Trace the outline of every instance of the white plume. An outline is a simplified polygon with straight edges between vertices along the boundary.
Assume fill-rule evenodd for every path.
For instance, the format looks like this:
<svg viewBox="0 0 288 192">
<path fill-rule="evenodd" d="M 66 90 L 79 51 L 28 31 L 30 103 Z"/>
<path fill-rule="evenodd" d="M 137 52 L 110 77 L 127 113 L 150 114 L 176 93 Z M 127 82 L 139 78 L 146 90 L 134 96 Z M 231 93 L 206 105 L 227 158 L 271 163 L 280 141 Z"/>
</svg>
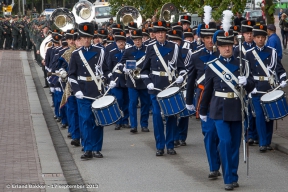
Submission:
<svg viewBox="0 0 288 192">
<path fill-rule="evenodd" d="M 204 16 L 203 21 L 205 24 L 209 24 L 209 23 L 211 20 L 211 15 L 212 7 L 210 6 L 204 6 Z"/>
<path fill-rule="evenodd" d="M 231 10 L 224 10 L 223 13 L 222 27 L 224 31 L 229 31 L 229 30 L 231 26 L 231 21 L 233 20 L 231 20 L 233 16 L 233 14 Z"/>
</svg>

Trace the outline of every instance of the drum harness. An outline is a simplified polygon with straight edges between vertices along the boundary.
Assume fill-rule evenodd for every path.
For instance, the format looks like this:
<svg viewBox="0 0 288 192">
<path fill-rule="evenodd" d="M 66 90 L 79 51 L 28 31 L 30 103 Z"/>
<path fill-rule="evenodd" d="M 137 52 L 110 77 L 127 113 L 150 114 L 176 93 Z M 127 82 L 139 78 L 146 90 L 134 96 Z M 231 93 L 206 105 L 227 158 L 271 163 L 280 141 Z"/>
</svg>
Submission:
<svg viewBox="0 0 288 192">
<path fill-rule="evenodd" d="M 95 75 L 88 63 L 83 54 L 83 53 L 81 49 L 79 52 L 80 57 L 84 64 L 86 68 L 90 74 L 92 78 L 96 84 L 98 88 L 98 90 L 100 93 L 101 94 L 102 89 L 101 84 L 103 83 L 101 78 L 101 74 L 102 76 L 103 74 L 101 66 L 102 63 L 104 58 L 104 51 L 105 50 L 101 49 L 100 58 L 101 59 L 99 59 L 97 64 L 95 64 L 96 76 Z"/>
<path fill-rule="evenodd" d="M 175 72 L 174 74 L 175 69 L 172 65 L 176 62 L 176 58 L 178 57 L 178 47 L 179 46 L 175 45 L 174 53 L 171 61 L 168 61 L 168 63 L 169 69 L 168 69 L 167 65 L 159 51 L 159 50 L 156 44 L 154 44 L 153 47 L 156 53 L 156 54 L 165 70 L 168 76 L 168 79 L 170 83 L 172 82 L 172 78 L 175 77 Z M 156 71 L 157 72 L 152 71 L 152 74 L 156 74 L 158 72 L 160 75 L 160 72 Z M 170 70 L 169 70 L 171 67 L 172 71 Z"/>
</svg>

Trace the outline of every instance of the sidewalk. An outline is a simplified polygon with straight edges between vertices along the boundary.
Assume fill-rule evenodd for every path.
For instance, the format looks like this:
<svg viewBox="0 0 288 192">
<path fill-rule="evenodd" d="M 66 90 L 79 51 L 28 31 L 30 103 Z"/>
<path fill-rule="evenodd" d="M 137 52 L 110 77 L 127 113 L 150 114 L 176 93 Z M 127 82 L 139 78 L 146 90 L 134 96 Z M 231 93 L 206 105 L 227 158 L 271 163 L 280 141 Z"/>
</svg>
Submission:
<svg viewBox="0 0 288 192">
<path fill-rule="evenodd" d="M 27 57 L 27 52 L 13 51 L 0 51 L 0 88 L 1 92 L 0 97 L 0 149 L 1 153 L 0 160 L 0 191 L 25 191 L 29 192 L 48 191 L 55 191 L 55 189 L 52 189 L 52 183 L 62 184 L 66 183 L 60 164 L 47 128 L 43 113 L 35 87 L 31 74 L 30 68 Z M 57 189 L 56 191 L 63 191 L 61 189 Z"/>
</svg>

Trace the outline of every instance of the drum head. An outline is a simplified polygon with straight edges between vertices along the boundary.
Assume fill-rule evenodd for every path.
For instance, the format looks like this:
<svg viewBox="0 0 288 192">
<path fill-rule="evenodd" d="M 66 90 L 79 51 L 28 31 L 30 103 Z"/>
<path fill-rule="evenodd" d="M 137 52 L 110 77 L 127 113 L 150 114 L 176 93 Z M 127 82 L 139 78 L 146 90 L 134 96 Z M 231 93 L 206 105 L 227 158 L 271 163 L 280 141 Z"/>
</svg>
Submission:
<svg viewBox="0 0 288 192">
<path fill-rule="evenodd" d="M 114 96 L 106 96 L 102 97 L 98 99 L 95 100 L 92 104 L 92 108 L 94 108 L 94 109 L 106 107 L 113 103 L 115 99 Z"/>
<path fill-rule="evenodd" d="M 283 96 L 284 92 L 281 90 L 276 90 L 265 94 L 261 97 L 261 101 L 265 102 L 274 101 L 279 98 Z"/>
<path fill-rule="evenodd" d="M 160 92 L 157 96 L 158 97 L 162 97 L 160 98 L 165 97 L 166 97 L 174 94 L 179 91 L 179 87 L 173 87 L 169 88 Z"/>
</svg>

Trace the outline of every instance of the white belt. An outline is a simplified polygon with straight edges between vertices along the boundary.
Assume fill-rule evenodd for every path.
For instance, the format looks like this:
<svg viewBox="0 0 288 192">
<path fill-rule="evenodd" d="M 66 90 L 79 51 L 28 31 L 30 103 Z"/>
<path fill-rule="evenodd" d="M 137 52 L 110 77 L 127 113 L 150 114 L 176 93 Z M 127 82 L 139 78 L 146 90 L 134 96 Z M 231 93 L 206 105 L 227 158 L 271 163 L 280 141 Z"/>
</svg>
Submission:
<svg viewBox="0 0 288 192">
<path fill-rule="evenodd" d="M 117 69 L 118 70 L 113 71 L 116 73 L 122 74 L 122 72 L 121 71 Z"/>
<path fill-rule="evenodd" d="M 60 87 L 56 87 L 55 90 L 56 91 L 57 91 L 61 92 L 61 88 Z"/>
<path fill-rule="evenodd" d="M 201 83 L 205 78 L 205 73 L 196 81 L 197 85 Z"/>
<path fill-rule="evenodd" d="M 168 74 L 166 72 L 162 71 L 152 71 L 153 76 L 154 75 L 163 76 L 168 76 Z"/>
<path fill-rule="evenodd" d="M 233 92 L 221 92 L 215 91 L 215 96 L 219 97 L 228 98 L 237 98 L 238 96 Z"/>
<path fill-rule="evenodd" d="M 268 81 L 268 77 L 264 76 L 253 76 L 254 80 L 263 81 Z"/>
<path fill-rule="evenodd" d="M 92 77 L 89 77 L 79 76 L 78 75 L 77 80 L 88 81 L 93 81 Z"/>
</svg>

